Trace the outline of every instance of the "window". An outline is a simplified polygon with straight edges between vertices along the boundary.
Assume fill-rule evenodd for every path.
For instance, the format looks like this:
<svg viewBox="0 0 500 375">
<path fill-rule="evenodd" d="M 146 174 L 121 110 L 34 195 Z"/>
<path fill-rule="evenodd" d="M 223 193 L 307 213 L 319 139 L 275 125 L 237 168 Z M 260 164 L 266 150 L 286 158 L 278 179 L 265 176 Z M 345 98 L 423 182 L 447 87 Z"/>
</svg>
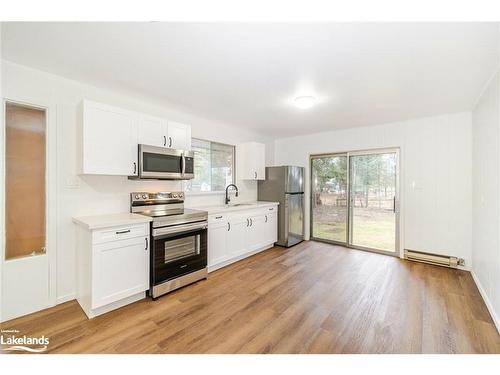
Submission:
<svg viewBox="0 0 500 375">
<path fill-rule="evenodd" d="M 5 199 L 5 227 L 6 231 L 5 252 L 5 258 L 9 259 L 45 253 L 46 244 L 45 224 L 46 164 L 46 114 L 45 110 L 7 102 L 5 108 Z"/>
<path fill-rule="evenodd" d="M 187 182 L 186 187 L 186 191 L 197 192 L 223 191 L 227 185 L 234 182 L 234 162 L 235 148 L 234 146 L 193 138 L 192 141 L 192 149 L 194 152 L 194 172 L 195 178 Z"/>
</svg>

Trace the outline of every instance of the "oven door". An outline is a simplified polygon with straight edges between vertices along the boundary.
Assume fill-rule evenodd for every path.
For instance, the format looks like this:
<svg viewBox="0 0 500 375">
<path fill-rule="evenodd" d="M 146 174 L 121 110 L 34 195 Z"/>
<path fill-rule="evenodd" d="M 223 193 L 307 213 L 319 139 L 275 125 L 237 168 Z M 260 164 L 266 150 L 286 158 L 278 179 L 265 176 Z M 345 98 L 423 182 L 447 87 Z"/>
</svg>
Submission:
<svg viewBox="0 0 500 375">
<path fill-rule="evenodd" d="M 151 260 L 151 286 L 156 285 L 174 278 L 205 268 L 207 265 L 207 222 L 200 222 L 154 229 L 153 228 Z"/>
<path fill-rule="evenodd" d="M 191 151 L 187 151 L 171 149 L 140 144 L 138 146 L 139 174 L 139 178 L 164 179 L 190 179 L 194 178 L 194 153 Z"/>
</svg>

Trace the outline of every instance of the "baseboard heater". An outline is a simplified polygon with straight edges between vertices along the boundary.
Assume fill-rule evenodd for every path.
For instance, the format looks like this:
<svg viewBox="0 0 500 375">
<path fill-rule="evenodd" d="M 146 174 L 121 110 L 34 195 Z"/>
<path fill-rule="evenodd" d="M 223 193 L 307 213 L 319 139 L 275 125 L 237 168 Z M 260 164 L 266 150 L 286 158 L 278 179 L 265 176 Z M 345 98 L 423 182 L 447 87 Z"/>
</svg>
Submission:
<svg viewBox="0 0 500 375">
<path fill-rule="evenodd" d="M 413 250 L 405 249 L 404 255 L 406 259 L 430 264 L 452 268 L 457 268 L 459 265 L 464 266 L 464 259 L 458 258 L 453 256 L 449 256 L 429 253 L 418 251 Z"/>
</svg>

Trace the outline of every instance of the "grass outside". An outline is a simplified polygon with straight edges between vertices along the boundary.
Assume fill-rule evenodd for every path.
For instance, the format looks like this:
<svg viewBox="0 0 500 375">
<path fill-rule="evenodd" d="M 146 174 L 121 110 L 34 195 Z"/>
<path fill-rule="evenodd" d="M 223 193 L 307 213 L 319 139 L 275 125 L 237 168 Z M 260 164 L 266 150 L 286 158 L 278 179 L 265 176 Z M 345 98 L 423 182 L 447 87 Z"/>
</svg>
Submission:
<svg viewBox="0 0 500 375">
<path fill-rule="evenodd" d="M 384 209 L 355 207 L 353 211 L 353 245 L 389 251 L 395 251 L 395 218 L 392 211 Z M 313 209 L 313 237 L 343 242 L 346 242 L 346 219 L 347 211 L 346 207 L 333 206 L 329 205 L 321 205 Z"/>
</svg>

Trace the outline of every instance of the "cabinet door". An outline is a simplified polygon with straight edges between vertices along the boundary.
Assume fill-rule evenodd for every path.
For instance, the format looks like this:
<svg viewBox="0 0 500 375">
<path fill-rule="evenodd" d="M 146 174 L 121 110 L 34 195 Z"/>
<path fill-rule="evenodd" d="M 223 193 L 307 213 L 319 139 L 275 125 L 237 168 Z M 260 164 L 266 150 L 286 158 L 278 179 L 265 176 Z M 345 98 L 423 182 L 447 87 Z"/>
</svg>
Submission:
<svg viewBox="0 0 500 375">
<path fill-rule="evenodd" d="M 171 121 L 168 122 L 168 127 L 167 142 L 166 146 L 174 149 L 185 150 L 191 150 L 191 126 Z"/>
<path fill-rule="evenodd" d="M 266 245 L 270 244 L 274 244 L 277 240 L 277 225 L 276 212 L 269 212 L 265 214 L 265 231 Z"/>
<path fill-rule="evenodd" d="M 94 245 L 93 252 L 92 268 L 93 272 L 92 277 L 92 308 L 97 308 L 147 290 L 149 286 L 149 237 L 145 236 L 124 240 L 109 242 L 104 244 Z"/>
<path fill-rule="evenodd" d="M 88 101 L 84 101 L 83 108 L 82 140 L 83 144 L 82 151 L 82 174 L 121 175 L 137 175 L 137 157 L 138 153 L 137 144 L 137 115 L 132 112 Z"/>
<path fill-rule="evenodd" d="M 240 174 L 242 179 L 251 180 L 261 180 L 265 179 L 265 145 L 257 142 L 249 142 L 239 145 L 236 160 L 241 160 L 240 165 Z"/>
<path fill-rule="evenodd" d="M 239 216 L 235 216 L 228 221 L 228 225 L 227 242 L 228 252 L 231 257 L 237 256 L 243 254 L 247 251 L 245 237 L 248 222 L 246 217 Z"/>
<path fill-rule="evenodd" d="M 228 255 L 227 246 L 227 222 L 222 222 L 224 223 L 209 224 L 208 233 L 208 265 L 211 266 L 215 265 L 227 259 Z"/>
<path fill-rule="evenodd" d="M 250 226 L 246 229 L 246 243 L 247 251 L 253 251 L 258 249 L 264 246 L 267 242 L 265 238 L 266 234 L 265 219 L 265 215 L 261 214 L 249 217 L 250 222 Z"/>
<path fill-rule="evenodd" d="M 265 145 L 263 144 L 258 143 L 257 145 L 256 143 L 256 166 L 255 164 L 256 173 L 257 177 L 255 178 L 258 180 L 265 180 Z"/>
<path fill-rule="evenodd" d="M 166 120 L 160 118 L 144 115 L 140 115 L 138 122 L 138 143 L 143 144 L 161 147 L 165 147 L 167 144 L 167 124 Z"/>
</svg>

